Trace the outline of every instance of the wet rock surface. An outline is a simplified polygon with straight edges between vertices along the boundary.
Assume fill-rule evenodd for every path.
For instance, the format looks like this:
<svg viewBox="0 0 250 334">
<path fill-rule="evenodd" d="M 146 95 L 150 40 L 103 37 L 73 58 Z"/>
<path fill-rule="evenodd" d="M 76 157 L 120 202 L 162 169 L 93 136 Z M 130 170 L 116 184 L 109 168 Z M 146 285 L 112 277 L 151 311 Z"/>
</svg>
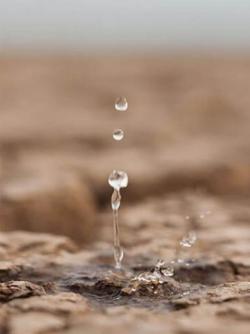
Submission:
<svg viewBox="0 0 250 334">
<path fill-rule="evenodd" d="M 249 236 L 243 228 L 243 235 L 239 232 L 247 223 L 236 217 L 239 204 L 243 213 L 248 213 L 248 205 L 244 206 L 242 200 L 221 199 L 210 195 L 185 192 L 181 194 L 171 195 L 125 208 L 122 228 L 126 254 L 124 268 L 116 271 L 113 266 L 112 245 L 111 241 L 112 227 L 106 213 L 103 214 L 104 225 L 102 242 L 97 242 L 86 248 L 80 248 L 67 238 L 50 235 L 21 232 L 5 232 L 0 235 L 5 252 L 4 256 L 5 260 L 1 262 L 0 273 L 1 325 L 4 333 L 22 333 L 21 328 L 25 328 L 26 333 L 80 333 L 87 330 L 92 333 L 114 331 L 117 325 L 122 333 L 154 332 L 164 333 L 169 327 L 174 334 L 183 331 L 190 333 L 197 332 L 207 333 L 209 328 L 224 331 L 226 321 L 231 322 L 227 332 L 234 333 L 239 326 L 244 334 L 249 331 L 250 309 L 250 266 L 248 256 Z M 183 215 L 182 207 L 186 210 L 187 203 L 192 219 L 189 224 L 195 224 L 199 238 L 195 246 L 181 254 L 183 261 L 175 264 L 174 275 L 163 281 L 141 281 L 134 292 L 130 288 L 136 276 L 153 272 L 157 257 L 169 261 L 175 256 L 175 251 L 182 232 L 186 229 L 187 221 Z M 225 235 L 213 232 L 220 217 L 220 228 L 224 227 Z M 205 218 L 200 218 L 202 207 L 209 208 L 210 214 Z M 142 233 L 133 239 L 134 234 L 138 227 L 143 226 Z M 151 216 L 156 218 L 153 225 L 151 221 Z M 236 234 L 235 224 L 240 228 Z"/>
</svg>

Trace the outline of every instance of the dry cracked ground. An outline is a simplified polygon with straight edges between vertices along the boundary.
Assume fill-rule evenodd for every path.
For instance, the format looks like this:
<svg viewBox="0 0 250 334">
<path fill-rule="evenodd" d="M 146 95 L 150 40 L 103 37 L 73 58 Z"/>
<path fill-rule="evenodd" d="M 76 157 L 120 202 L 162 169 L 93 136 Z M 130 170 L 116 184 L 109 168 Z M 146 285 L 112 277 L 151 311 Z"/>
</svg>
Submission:
<svg viewBox="0 0 250 334">
<path fill-rule="evenodd" d="M 248 90 L 250 83 L 250 58 L 246 56 L 201 56 L 181 55 L 141 57 L 93 57 L 49 55 L 37 56 L 0 54 L 0 156 L 1 160 L 0 307 L 0 334 L 13 334 L 152 333 L 196 334 L 201 333 L 250 333 L 250 208 L 249 204 L 250 194 L 250 97 Z M 111 190 L 107 184 L 107 178 L 112 169 L 123 169 L 129 173 L 129 187 L 122 192 L 123 200 L 120 215 L 121 240 L 125 251 L 124 268 L 122 272 L 114 271 L 112 252 L 112 219 L 109 205 Z M 175 258 L 178 241 L 190 230 L 195 230 L 198 237 L 195 246 L 179 254 L 183 261 L 175 265 L 174 275 L 163 282 L 142 284 L 134 291 L 130 291 L 131 278 L 152 271 L 158 258 L 168 262 Z M 130 109 L 125 113 L 115 112 L 113 106 L 115 98 L 121 95 L 127 96 Z M 120 143 L 112 141 L 113 128 L 124 128 L 126 138 Z"/>
</svg>

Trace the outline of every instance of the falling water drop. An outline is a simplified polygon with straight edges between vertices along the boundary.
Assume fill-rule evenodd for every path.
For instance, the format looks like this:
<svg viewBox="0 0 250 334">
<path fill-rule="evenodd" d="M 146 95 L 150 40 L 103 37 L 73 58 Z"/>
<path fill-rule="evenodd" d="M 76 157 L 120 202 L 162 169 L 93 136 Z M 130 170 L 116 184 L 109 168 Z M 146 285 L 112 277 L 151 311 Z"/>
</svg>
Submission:
<svg viewBox="0 0 250 334">
<path fill-rule="evenodd" d="M 128 176 L 126 172 L 114 170 L 113 171 L 110 175 L 108 181 L 110 186 L 116 190 L 120 190 L 120 188 L 124 188 L 127 187 L 128 183 Z"/>
<path fill-rule="evenodd" d="M 117 141 L 121 141 L 124 137 L 124 133 L 122 129 L 115 129 L 113 132 L 113 139 Z"/>
<path fill-rule="evenodd" d="M 120 97 L 116 99 L 115 104 L 115 109 L 118 111 L 126 111 L 128 108 L 128 103 L 125 97 Z"/>
</svg>

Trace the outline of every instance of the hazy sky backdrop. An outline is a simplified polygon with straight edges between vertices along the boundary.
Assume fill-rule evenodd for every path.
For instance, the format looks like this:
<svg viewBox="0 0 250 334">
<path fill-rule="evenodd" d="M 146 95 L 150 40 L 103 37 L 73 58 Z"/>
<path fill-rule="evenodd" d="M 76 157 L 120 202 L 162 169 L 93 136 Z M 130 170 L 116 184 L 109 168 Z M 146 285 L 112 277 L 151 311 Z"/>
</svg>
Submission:
<svg viewBox="0 0 250 334">
<path fill-rule="evenodd" d="M 118 0 L 0 0 L 0 48 L 19 47 L 80 49 L 125 50 L 145 48 L 149 49 L 169 49 L 182 48 L 191 49 L 195 48 L 204 49 L 216 48 L 243 49 L 250 49 L 250 0 Z"/>
</svg>

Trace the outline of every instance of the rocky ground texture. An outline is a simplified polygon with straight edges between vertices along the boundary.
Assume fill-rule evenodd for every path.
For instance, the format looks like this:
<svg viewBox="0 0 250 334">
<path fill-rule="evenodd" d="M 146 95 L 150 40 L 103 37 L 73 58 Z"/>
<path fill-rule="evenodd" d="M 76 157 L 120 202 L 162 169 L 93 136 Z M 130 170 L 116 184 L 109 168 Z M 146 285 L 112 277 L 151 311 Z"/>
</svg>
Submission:
<svg viewBox="0 0 250 334">
<path fill-rule="evenodd" d="M 113 57 L 49 56 L 37 57 L 0 55 L 0 155 L 1 159 L 0 308 L 0 334 L 105 333 L 212 333 L 249 333 L 250 327 L 250 206 L 250 148 L 249 144 L 250 122 L 250 97 L 246 89 L 250 84 L 250 60 L 246 57 L 195 57 L 187 56 L 135 57 L 117 58 Z M 111 190 L 107 184 L 107 176 L 115 168 L 126 170 L 129 175 L 129 187 L 122 192 L 123 200 L 120 215 L 121 240 L 125 251 L 123 271 L 114 271 L 112 249 L 112 219 L 109 205 Z M 130 288 L 134 277 L 153 272 L 158 259 L 169 262 L 178 256 L 183 261 L 175 265 L 174 275 L 162 281 L 141 282 L 134 292 Z M 178 252 L 179 241 L 190 230 L 195 231 L 198 238 L 194 246 Z M 125 95 L 129 102 L 129 112 L 119 114 L 113 110 L 114 99 L 120 95 Z M 125 140 L 118 144 L 112 140 L 112 130 L 117 127 L 125 129 Z"/>
</svg>

